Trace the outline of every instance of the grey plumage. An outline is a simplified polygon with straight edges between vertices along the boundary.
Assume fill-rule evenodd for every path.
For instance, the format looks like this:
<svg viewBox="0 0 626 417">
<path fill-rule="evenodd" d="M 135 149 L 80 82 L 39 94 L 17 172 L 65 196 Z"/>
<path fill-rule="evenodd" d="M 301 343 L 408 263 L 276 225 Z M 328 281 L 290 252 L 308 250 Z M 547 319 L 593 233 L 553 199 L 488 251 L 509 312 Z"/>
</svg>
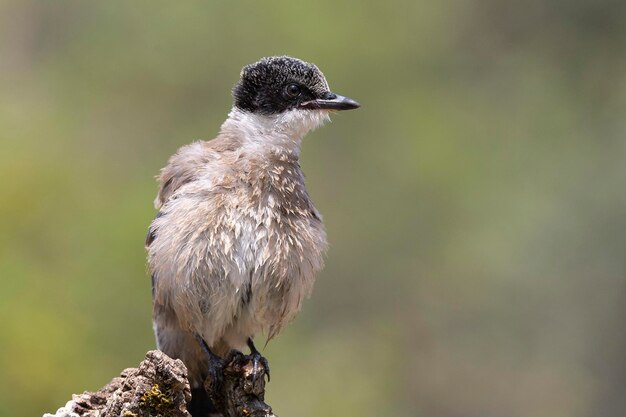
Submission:
<svg viewBox="0 0 626 417">
<path fill-rule="evenodd" d="M 224 355 L 231 349 L 243 349 L 248 338 L 264 331 L 271 340 L 300 310 L 302 302 L 312 291 L 315 275 L 323 266 L 323 256 L 327 247 L 325 230 L 320 215 L 309 198 L 299 162 L 300 142 L 304 135 L 327 120 L 329 111 L 359 107 L 357 103 L 330 92 L 323 74 L 313 65 L 288 57 L 273 57 L 244 68 L 240 80 L 234 89 L 235 104 L 217 137 L 210 141 L 198 141 L 179 149 L 159 175 L 160 189 L 154 204 L 159 211 L 150 228 L 146 240 L 149 267 L 153 280 L 153 321 L 158 347 L 170 356 L 182 359 L 188 368 L 192 385 L 199 386 L 206 375 L 207 359 L 193 336 L 198 333 L 218 355 Z"/>
</svg>

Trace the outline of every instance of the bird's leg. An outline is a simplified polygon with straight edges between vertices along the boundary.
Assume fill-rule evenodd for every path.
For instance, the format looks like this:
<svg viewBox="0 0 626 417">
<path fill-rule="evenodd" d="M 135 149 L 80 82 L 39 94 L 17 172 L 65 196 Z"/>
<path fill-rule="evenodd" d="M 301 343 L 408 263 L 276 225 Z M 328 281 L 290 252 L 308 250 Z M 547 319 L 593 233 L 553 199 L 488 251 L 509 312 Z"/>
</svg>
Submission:
<svg viewBox="0 0 626 417">
<path fill-rule="evenodd" d="M 254 369 L 255 373 L 257 371 L 259 364 L 263 367 L 267 376 L 268 382 L 270 381 L 270 371 L 269 364 L 266 358 L 262 356 L 255 346 L 252 338 L 247 338 L 247 344 L 251 352 L 251 356 Z"/>
<path fill-rule="evenodd" d="M 199 334 L 195 334 L 195 337 L 202 349 L 207 355 L 208 359 L 208 374 L 211 381 L 211 385 L 214 387 L 218 387 L 221 383 L 223 379 L 223 369 L 225 364 L 224 360 L 219 356 L 212 352 L 206 342 Z"/>
</svg>

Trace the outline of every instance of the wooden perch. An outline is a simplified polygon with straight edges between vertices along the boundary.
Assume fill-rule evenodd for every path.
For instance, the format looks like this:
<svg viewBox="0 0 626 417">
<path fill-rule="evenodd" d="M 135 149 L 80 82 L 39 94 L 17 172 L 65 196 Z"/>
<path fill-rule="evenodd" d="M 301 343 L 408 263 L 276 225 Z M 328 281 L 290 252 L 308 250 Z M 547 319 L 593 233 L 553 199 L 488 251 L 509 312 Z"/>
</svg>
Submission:
<svg viewBox="0 0 626 417">
<path fill-rule="evenodd" d="M 77 395 L 73 395 L 72 400 L 54 414 L 45 414 L 44 417 L 190 417 L 187 407 L 191 394 L 186 368 L 182 361 L 173 359 L 159 351 L 149 351 L 139 367 L 126 369 L 108 384 L 96 392 L 87 392 Z M 238 352 L 233 352 L 224 363 L 221 375 L 207 379 L 204 387 L 224 417 L 274 417 L 270 406 L 264 403 L 265 371 L 264 366 L 256 366 L 251 357 Z"/>
</svg>

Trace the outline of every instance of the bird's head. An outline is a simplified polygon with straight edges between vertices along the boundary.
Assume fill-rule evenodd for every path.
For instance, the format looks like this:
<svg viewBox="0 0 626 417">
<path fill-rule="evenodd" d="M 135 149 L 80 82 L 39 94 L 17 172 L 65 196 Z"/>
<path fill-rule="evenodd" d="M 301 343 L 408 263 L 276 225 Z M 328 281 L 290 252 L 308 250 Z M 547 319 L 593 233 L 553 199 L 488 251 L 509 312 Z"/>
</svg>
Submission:
<svg viewBox="0 0 626 417">
<path fill-rule="evenodd" d="M 244 67 L 241 72 L 240 79 L 233 88 L 234 104 L 235 108 L 241 111 L 272 120 L 275 127 L 303 134 L 318 126 L 328 119 L 328 114 L 333 111 L 355 109 L 360 106 L 355 100 L 332 93 L 323 74 L 316 65 L 295 58 L 284 56 L 264 58 L 257 62 Z"/>
</svg>

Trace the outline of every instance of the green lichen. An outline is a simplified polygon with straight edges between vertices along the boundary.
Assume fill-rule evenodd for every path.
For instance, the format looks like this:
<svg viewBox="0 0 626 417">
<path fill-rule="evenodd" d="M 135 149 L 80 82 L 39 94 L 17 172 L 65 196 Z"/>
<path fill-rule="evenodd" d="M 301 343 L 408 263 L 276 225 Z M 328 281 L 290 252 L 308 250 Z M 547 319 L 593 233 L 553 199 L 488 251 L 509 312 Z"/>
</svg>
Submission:
<svg viewBox="0 0 626 417">
<path fill-rule="evenodd" d="M 160 417 L 164 417 L 172 414 L 174 403 L 174 401 L 169 391 L 162 392 L 158 384 L 154 384 L 151 388 L 143 394 L 139 402 L 141 407 L 149 411 L 150 416 Z"/>
</svg>

